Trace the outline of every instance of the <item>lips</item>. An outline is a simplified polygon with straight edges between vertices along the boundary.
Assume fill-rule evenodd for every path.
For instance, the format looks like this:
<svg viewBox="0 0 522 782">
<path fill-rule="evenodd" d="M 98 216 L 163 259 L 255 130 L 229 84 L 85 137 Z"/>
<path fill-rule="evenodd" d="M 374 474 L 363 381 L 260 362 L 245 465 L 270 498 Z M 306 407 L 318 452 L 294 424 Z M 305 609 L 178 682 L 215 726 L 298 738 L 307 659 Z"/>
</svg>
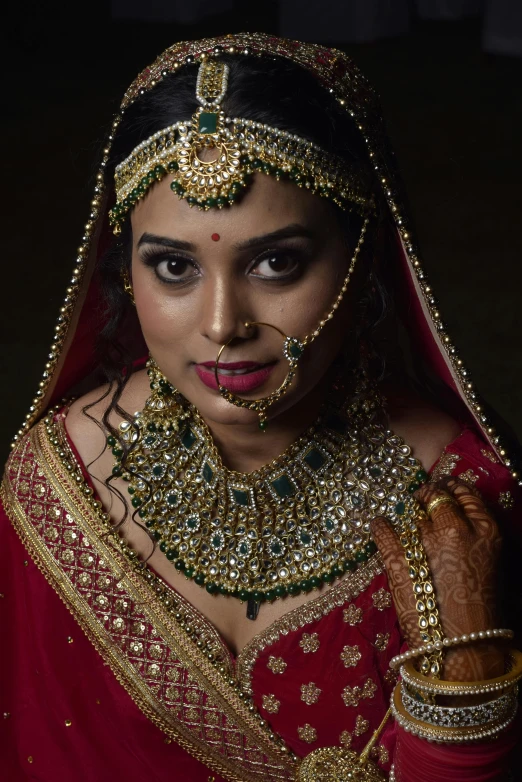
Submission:
<svg viewBox="0 0 522 782">
<path fill-rule="evenodd" d="M 261 364 L 257 362 L 243 361 L 239 362 L 223 363 L 218 364 L 218 374 L 220 384 L 231 392 L 239 395 L 248 393 L 263 385 L 274 369 L 275 363 L 267 364 Z M 202 382 L 209 388 L 218 391 L 214 370 L 215 362 L 203 362 L 195 365 L 195 371 Z"/>
</svg>

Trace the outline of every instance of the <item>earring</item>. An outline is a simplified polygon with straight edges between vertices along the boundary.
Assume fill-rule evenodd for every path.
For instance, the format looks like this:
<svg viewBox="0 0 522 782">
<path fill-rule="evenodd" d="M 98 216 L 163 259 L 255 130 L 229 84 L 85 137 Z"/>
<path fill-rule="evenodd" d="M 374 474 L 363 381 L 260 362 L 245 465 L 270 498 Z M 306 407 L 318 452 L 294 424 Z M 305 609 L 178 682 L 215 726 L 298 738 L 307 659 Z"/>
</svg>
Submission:
<svg viewBox="0 0 522 782">
<path fill-rule="evenodd" d="M 126 267 L 121 271 L 121 276 L 125 293 L 128 295 L 133 305 L 135 306 L 135 302 L 133 290 L 129 275 L 128 269 Z"/>
</svg>

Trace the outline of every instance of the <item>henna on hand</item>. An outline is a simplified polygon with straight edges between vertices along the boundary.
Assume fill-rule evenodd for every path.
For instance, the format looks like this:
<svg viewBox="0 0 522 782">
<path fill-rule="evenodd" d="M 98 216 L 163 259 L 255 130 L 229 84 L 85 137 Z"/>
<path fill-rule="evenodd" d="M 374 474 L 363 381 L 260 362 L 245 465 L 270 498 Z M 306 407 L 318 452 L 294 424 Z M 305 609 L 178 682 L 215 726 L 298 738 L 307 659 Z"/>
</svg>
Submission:
<svg viewBox="0 0 522 782">
<path fill-rule="evenodd" d="M 419 524 L 420 533 L 433 578 L 442 627 L 445 635 L 451 637 L 496 627 L 496 571 L 501 544 L 501 538 L 497 526 L 476 490 L 454 478 L 446 478 L 434 484 L 425 484 L 415 495 L 424 509 L 437 497 L 451 497 L 456 504 L 447 502 L 438 504 L 427 519 Z M 406 641 L 411 648 L 421 643 L 412 585 L 402 547 L 394 531 L 385 518 L 377 518 L 372 523 L 372 532 L 385 564 L 397 612 Z M 500 642 L 480 641 L 471 645 L 449 649 L 445 656 L 443 678 L 459 681 L 476 680 L 493 677 L 503 673 L 503 654 Z"/>
</svg>

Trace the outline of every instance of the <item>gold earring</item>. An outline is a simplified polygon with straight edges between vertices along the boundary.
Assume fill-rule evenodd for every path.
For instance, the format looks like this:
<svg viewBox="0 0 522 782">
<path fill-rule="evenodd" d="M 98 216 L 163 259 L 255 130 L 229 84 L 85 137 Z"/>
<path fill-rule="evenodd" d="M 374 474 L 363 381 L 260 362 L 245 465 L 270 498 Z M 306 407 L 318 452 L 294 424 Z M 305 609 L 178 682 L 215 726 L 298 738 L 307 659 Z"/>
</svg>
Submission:
<svg viewBox="0 0 522 782">
<path fill-rule="evenodd" d="M 127 268 L 124 268 L 121 274 L 124 290 L 129 297 L 133 305 L 135 306 L 135 302 L 133 290 L 129 275 Z"/>
</svg>

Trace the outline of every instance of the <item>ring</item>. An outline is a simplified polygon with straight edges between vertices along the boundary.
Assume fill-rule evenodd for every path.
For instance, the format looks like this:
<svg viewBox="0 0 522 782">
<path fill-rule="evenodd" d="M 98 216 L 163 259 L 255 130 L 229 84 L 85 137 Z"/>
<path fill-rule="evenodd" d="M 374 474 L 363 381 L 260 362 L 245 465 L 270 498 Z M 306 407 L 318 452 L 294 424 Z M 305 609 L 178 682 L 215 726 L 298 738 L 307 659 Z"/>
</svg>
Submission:
<svg viewBox="0 0 522 782">
<path fill-rule="evenodd" d="M 448 503 L 454 505 L 458 507 L 458 504 L 453 497 L 445 496 L 441 496 L 436 498 L 429 503 L 426 508 L 426 512 L 429 516 L 437 506 L 444 503 Z"/>
</svg>

